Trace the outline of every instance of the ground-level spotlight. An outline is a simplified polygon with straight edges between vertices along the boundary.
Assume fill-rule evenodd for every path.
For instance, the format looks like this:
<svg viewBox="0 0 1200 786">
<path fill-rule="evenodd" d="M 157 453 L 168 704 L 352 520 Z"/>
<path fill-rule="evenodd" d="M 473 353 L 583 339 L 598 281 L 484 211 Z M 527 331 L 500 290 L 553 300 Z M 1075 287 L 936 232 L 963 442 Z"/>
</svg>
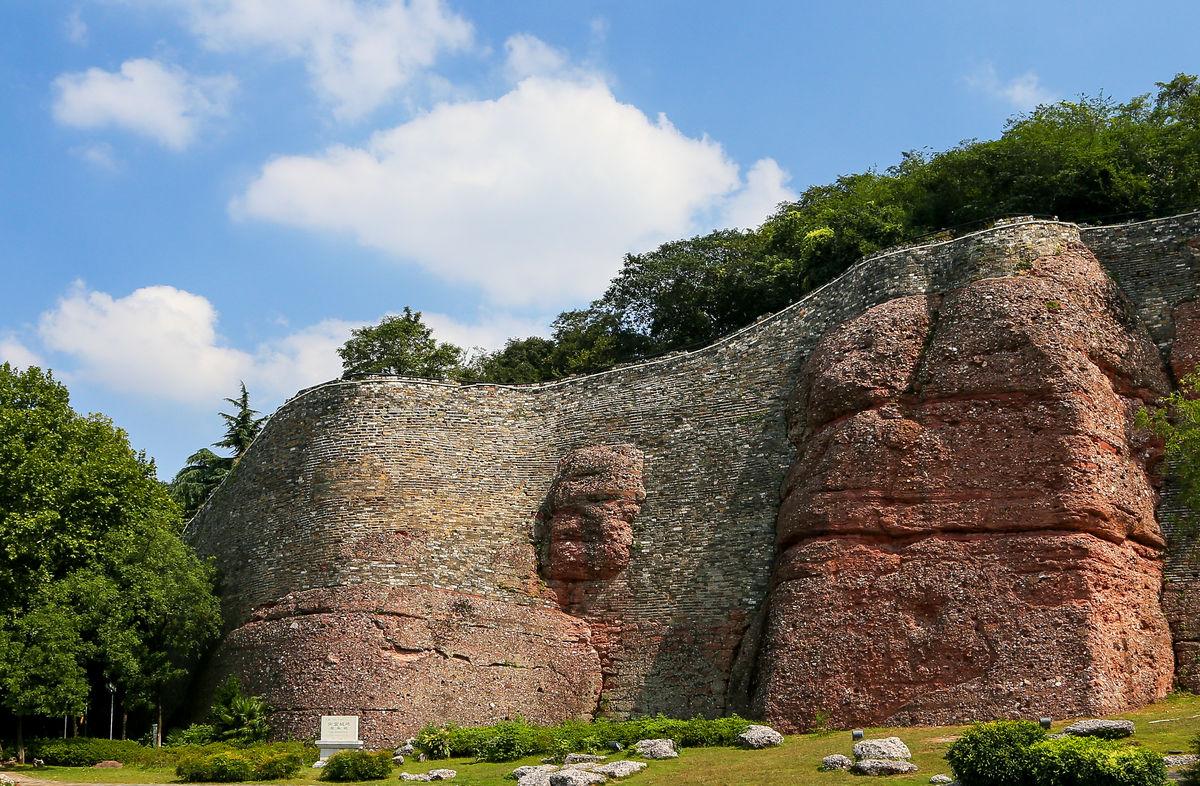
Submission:
<svg viewBox="0 0 1200 786">
<path fill-rule="evenodd" d="M 852 737 L 853 741 L 861 741 L 864 737 L 864 731 L 861 729 L 852 729 Z"/>
<path fill-rule="evenodd" d="M 1044 716 L 1039 719 L 1039 723 L 1042 728 L 1048 730 L 1051 728 L 1052 718 Z"/>
</svg>

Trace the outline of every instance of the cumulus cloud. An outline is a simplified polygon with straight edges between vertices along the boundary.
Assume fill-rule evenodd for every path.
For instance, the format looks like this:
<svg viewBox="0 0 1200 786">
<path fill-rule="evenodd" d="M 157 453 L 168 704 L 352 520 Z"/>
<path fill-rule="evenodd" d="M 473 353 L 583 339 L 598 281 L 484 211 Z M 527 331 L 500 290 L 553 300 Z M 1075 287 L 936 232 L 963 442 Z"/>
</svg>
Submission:
<svg viewBox="0 0 1200 786">
<path fill-rule="evenodd" d="M 968 86 L 977 91 L 1006 102 L 1014 108 L 1023 111 L 1032 109 L 1039 105 L 1057 101 L 1057 95 L 1042 85 L 1039 77 L 1033 70 L 1007 80 L 1001 78 L 993 64 L 987 63 L 964 80 Z"/>
<path fill-rule="evenodd" d="M 45 361 L 36 353 L 25 345 L 15 334 L 9 333 L 0 334 L 0 364 L 7 362 L 18 368 L 27 368 L 31 366 L 46 367 Z"/>
<path fill-rule="evenodd" d="M 386 102 L 432 67 L 442 54 L 467 49 L 473 41 L 473 28 L 467 20 L 451 11 L 439 0 L 385 0 L 361 4 L 348 0 L 179 0 L 187 9 L 192 30 L 213 50 L 268 50 L 280 56 L 303 59 L 317 94 L 332 105 L 338 118 L 353 120 L 365 115 Z"/>
<path fill-rule="evenodd" d="M 746 175 L 744 187 L 730 198 L 723 207 L 720 219 L 715 223 L 722 227 L 749 229 L 759 227 L 781 202 L 796 200 L 797 194 L 786 186 L 790 176 L 772 159 L 761 159 L 750 168 Z"/>
<path fill-rule="evenodd" d="M 223 395 L 249 370 L 250 358 L 247 354 L 220 344 L 216 330 L 217 312 L 204 297 L 168 286 L 147 286 L 121 298 L 89 290 L 80 282 L 39 320 L 39 334 L 46 347 L 73 357 L 78 364 L 78 375 L 115 390 L 192 403 L 209 403 Z"/>
<path fill-rule="evenodd" d="M 506 76 L 515 83 L 532 76 L 554 76 L 562 73 L 567 69 L 568 58 L 564 52 L 550 45 L 533 35 L 523 33 L 510 36 L 504 44 L 506 54 L 504 68 Z"/>
<path fill-rule="evenodd" d="M 126 60 L 115 73 L 93 67 L 83 72 L 62 74 L 53 82 L 56 94 L 53 110 L 57 122 L 68 126 L 90 129 L 115 127 L 148 137 L 173 150 L 183 150 L 194 140 L 202 124 L 211 118 L 225 114 L 237 81 L 231 76 L 195 76 L 180 68 L 148 58 Z"/>
<path fill-rule="evenodd" d="M 232 346 L 218 332 L 218 310 L 203 296 L 165 285 L 143 287 L 119 298 L 77 282 L 53 307 L 41 315 L 37 330 L 42 344 L 51 352 L 60 353 L 72 378 L 136 397 L 209 408 L 243 382 L 264 402 L 278 402 L 299 390 L 341 376 L 342 366 L 337 350 L 363 322 L 330 318 L 246 349 Z M 442 314 L 425 312 L 424 319 L 438 338 L 467 348 L 498 349 L 508 337 L 544 334 L 548 320 L 489 313 L 467 321 Z M 46 364 L 11 332 L 0 335 L 0 360 L 21 366 Z"/>
<path fill-rule="evenodd" d="M 714 140 L 685 136 L 662 115 L 652 120 L 635 107 L 618 101 L 601 80 L 530 77 L 498 99 L 444 104 L 402 125 L 373 135 L 363 147 L 335 146 L 315 155 L 281 156 L 269 162 L 230 207 L 235 216 L 266 220 L 305 229 L 345 233 L 363 244 L 417 263 L 444 279 L 481 286 L 493 302 L 504 304 L 554 304 L 595 296 L 616 270 L 623 254 L 701 229 L 727 206 L 744 222 L 749 210 L 781 194 L 783 174 L 771 162 L 755 165 L 749 186 L 741 180 L 738 167 Z"/>
</svg>

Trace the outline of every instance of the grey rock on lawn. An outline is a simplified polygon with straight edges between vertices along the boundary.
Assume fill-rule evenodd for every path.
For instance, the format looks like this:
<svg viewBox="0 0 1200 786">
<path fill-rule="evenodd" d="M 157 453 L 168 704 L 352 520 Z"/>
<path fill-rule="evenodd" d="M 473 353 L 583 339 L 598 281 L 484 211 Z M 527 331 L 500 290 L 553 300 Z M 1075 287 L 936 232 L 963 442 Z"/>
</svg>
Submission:
<svg viewBox="0 0 1200 786">
<path fill-rule="evenodd" d="M 408 738 L 402 745 L 394 749 L 394 755 L 409 756 L 416 754 L 415 743 L 415 738 Z"/>
<path fill-rule="evenodd" d="M 0 773 L 0 784 L 3 784 L 5 786 L 16 786 L 19 782 L 13 777 L 3 773 Z"/>
<path fill-rule="evenodd" d="M 550 764 L 542 764 L 538 765 L 526 765 L 518 767 L 509 774 L 510 779 L 519 780 L 526 776 L 538 773 L 548 773 L 553 772 L 559 769 L 558 765 Z"/>
<path fill-rule="evenodd" d="M 456 771 L 448 769 L 435 769 L 423 774 L 400 773 L 399 778 L 404 781 L 426 782 L 451 780 L 455 778 L 457 774 Z"/>
<path fill-rule="evenodd" d="M 823 757 L 819 770 L 823 771 L 830 771 L 849 770 L 854 762 L 848 757 L 841 754 L 834 754 Z"/>
<path fill-rule="evenodd" d="M 405 762 L 405 757 L 399 754 L 395 754 L 392 758 L 393 763 L 397 765 L 403 765 Z"/>
<path fill-rule="evenodd" d="M 594 772 L 601 774 L 614 779 L 624 778 L 639 772 L 647 767 L 646 763 L 628 760 L 621 760 L 601 765 L 595 768 Z"/>
<path fill-rule="evenodd" d="M 1187 766 L 1191 766 L 1200 763 L 1200 756 L 1192 754 L 1169 754 L 1163 756 L 1164 764 L 1167 768 L 1173 768 Z"/>
<path fill-rule="evenodd" d="M 575 768 L 561 770 L 550 775 L 548 782 L 550 786 L 589 786 L 593 784 L 602 784 L 607 781 L 607 777 L 599 773 Z"/>
<path fill-rule="evenodd" d="M 867 758 L 856 761 L 850 770 L 856 774 L 876 776 L 907 774 L 917 771 L 918 767 L 910 762 L 897 759 L 873 759 Z"/>
<path fill-rule="evenodd" d="M 521 775 L 517 777 L 517 786 L 549 786 L 551 774 L 558 771 L 559 767 L 552 765 L 541 765 L 539 766 L 527 766 L 519 768 L 514 771 L 514 776 L 517 771 L 524 771 Z"/>
<path fill-rule="evenodd" d="M 935 774 L 930 778 L 929 783 L 932 784 L 950 784 L 954 782 L 953 778 L 947 775 L 941 774 Z"/>
<path fill-rule="evenodd" d="M 635 752 L 642 757 L 650 759 L 663 759 L 674 758 L 679 755 L 673 741 L 669 739 L 644 739 L 635 743 L 633 747 Z"/>
<path fill-rule="evenodd" d="M 564 758 L 563 764 L 567 765 L 587 763 L 596 763 L 606 761 L 606 756 L 599 755 L 576 753 L 569 753 Z"/>
<path fill-rule="evenodd" d="M 1068 735 L 1088 737 L 1097 737 L 1105 739 L 1119 739 L 1131 736 L 1134 732 L 1134 722 L 1127 720 L 1088 719 L 1075 722 L 1067 727 L 1062 731 Z"/>
<path fill-rule="evenodd" d="M 911 760 L 911 750 L 897 737 L 886 738 L 860 740 L 853 747 L 854 758 L 860 760 L 866 759 L 887 760 Z"/>
<path fill-rule="evenodd" d="M 744 748 L 759 749 L 780 745 L 783 740 L 783 736 L 771 727 L 763 725 L 751 725 L 737 737 Z"/>
</svg>

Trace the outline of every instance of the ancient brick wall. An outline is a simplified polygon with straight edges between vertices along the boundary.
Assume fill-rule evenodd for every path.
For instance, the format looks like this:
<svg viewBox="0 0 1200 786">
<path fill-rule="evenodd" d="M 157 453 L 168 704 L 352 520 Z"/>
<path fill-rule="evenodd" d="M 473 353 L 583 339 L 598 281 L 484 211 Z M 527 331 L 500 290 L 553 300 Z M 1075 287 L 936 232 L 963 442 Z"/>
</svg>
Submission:
<svg viewBox="0 0 1200 786">
<path fill-rule="evenodd" d="M 556 383 L 530 386 L 454 385 L 388 378 L 332 382 L 297 394 L 273 416 L 236 470 L 189 526 L 188 537 L 222 569 L 228 633 L 213 672 L 240 671 L 269 695 L 290 733 L 312 735 L 319 713 L 362 713 L 364 738 L 382 743 L 427 720 L 483 721 L 514 714 L 551 719 L 598 711 L 612 715 L 661 712 L 682 717 L 746 709 L 753 691 L 761 626 L 775 554 L 775 526 L 784 475 L 796 457 L 786 435 L 785 405 L 809 352 L 826 332 L 877 304 L 902 296 L 944 291 L 987 277 L 1009 275 L 1080 236 L 1074 225 L 1028 220 L 944 243 L 894 250 L 864 261 L 799 303 L 703 350 Z M 567 596 L 545 581 L 538 535 L 560 459 L 574 449 L 629 444 L 641 453 L 645 499 L 633 519 L 629 566 L 613 578 L 573 583 Z M 1157 237 L 1172 243 L 1194 218 L 1159 224 L 1084 231 L 1140 310 L 1170 326 L 1158 303 L 1186 299 L 1186 286 L 1156 282 Z M 533 669 L 556 648 L 583 648 L 559 682 L 572 688 L 555 695 L 552 680 L 524 693 Z M 496 658 L 494 641 L 523 607 L 539 620 L 509 660 Z M 460 620 L 466 635 L 450 642 L 440 630 L 465 606 L 476 611 Z M 303 650 L 293 631 L 318 626 L 305 640 L 321 643 Z M 470 702 L 455 701 L 455 681 L 472 686 Z M 1186 248 L 1171 246 L 1169 263 L 1188 263 Z M 447 598 L 427 608 L 417 601 L 427 595 Z"/>
</svg>

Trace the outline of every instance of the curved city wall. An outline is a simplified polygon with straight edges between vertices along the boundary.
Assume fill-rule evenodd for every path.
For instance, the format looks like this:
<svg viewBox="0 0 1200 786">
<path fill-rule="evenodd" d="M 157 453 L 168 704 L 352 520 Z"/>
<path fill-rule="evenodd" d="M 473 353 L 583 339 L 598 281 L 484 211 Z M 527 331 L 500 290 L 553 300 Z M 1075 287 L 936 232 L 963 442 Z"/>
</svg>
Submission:
<svg viewBox="0 0 1200 786">
<path fill-rule="evenodd" d="M 1053 221 L 1017 221 L 952 241 L 891 251 L 866 260 L 804 300 L 705 349 L 541 386 L 457 385 L 391 378 L 336 381 L 301 392 L 274 414 L 237 468 L 188 527 L 188 538 L 221 568 L 227 631 L 209 677 L 238 672 L 276 708 L 280 732 L 312 737 L 320 714 L 358 714 L 368 743 L 396 740 L 427 722 L 481 723 L 514 716 L 550 721 L 599 713 L 615 716 L 657 713 L 679 716 L 772 712 L 761 685 L 788 677 L 761 642 L 784 641 L 768 620 L 782 483 L 799 455 L 788 434 L 787 408 L 807 359 L 823 336 L 875 307 L 898 298 L 954 291 L 985 279 L 1018 277 L 1067 248 L 1091 249 L 1125 294 L 1131 334 L 1147 331 L 1167 360 L 1176 341 L 1174 315 L 1195 297 L 1200 271 L 1200 214 L 1128 225 L 1085 229 Z M 1196 634 L 1190 562 L 1177 548 L 1167 565 L 1167 600 L 1183 677 Z M 944 718 L 1007 712 L 959 697 Z M 1113 692 L 1116 702 L 1136 703 L 1161 687 L 1161 673 L 1132 693 Z M 799 728 L 806 712 L 835 709 L 834 694 L 820 707 L 778 703 Z M 1145 553 L 1139 575 L 1161 582 L 1161 553 Z M 788 625 L 821 627 L 827 619 L 795 619 Z M 570 558 L 571 569 L 547 563 Z"/>
</svg>

